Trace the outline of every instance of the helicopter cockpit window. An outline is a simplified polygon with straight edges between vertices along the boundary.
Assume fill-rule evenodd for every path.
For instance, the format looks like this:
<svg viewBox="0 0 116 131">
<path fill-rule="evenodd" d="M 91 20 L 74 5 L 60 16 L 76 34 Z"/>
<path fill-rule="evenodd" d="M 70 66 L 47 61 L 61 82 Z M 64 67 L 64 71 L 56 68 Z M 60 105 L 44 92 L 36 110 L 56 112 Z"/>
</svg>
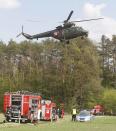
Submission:
<svg viewBox="0 0 116 131">
<path fill-rule="evenodd" d="M 68 31 L 73 32 L 77 30 L 75 27 L 73 27 L 65 30 L 67 31 L 68 33 Z"/>
</svg>

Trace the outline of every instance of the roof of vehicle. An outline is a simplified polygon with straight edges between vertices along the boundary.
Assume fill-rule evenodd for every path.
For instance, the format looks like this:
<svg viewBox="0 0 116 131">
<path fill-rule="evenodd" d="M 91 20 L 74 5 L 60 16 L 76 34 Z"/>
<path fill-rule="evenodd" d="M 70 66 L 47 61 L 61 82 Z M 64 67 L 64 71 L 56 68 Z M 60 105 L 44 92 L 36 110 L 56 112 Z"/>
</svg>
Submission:
<svg viewBox="0 0 116 131">
<path fill-rule="evenodd" d="M 80 111 L 79 116 L 90 116 L 90 111 L 84 110 L 82 111 Z"/>
</svg>

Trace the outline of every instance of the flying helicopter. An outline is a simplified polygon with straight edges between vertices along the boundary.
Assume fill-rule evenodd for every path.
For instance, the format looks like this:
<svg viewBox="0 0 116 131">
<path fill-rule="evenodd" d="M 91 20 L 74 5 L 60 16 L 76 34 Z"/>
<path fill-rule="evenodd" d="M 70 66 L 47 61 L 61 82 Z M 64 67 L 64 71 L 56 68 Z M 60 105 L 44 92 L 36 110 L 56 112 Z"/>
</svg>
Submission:
<svg viewBox="0 0 116 131">
<path fill-rule="evenodd" d="M 76 24 L 74 23 L 79 22 L 84 22 L 86 21 L 99 20 L 104 18 L 88 19 L 73 21 L 69 21 L 74 11 L 72 10 L 69 14 L 67 18 L 67 19 L 62 22 L 63 24 L 56 27 L 55 29 L 41 33 L 33 35 L 32 35 L 25 33 L 24 34 L 23 27 L 22 25 L 22 32 L 18 35 L 17 36 L 18 38 L 21 34 L 22 35 L 26 38 L 30 40 L 35 39 L 37 39 L 38 41 L 39 38 L 50 37 L 54 38 L 62 42 L 70 43 L 69 42 L 69 40 L 77 37 L 81 37 L 83 39 L 84 37 L 88 37 L 88 31 L 83 29 L 82 27 L 76 26 Z"/>
</svg>

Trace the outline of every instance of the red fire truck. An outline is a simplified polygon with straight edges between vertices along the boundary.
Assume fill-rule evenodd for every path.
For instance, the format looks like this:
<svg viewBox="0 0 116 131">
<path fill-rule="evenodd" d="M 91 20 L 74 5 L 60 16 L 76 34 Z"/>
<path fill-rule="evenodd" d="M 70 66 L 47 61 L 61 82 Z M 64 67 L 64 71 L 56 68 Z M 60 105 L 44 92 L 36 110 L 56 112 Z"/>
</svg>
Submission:
<svg viewBox="0 0 116 131">
<path fill-rule="evenodd" d="M 91 112 L 92 114 L 97 115 L 103 115 L 104 114 L 104 110 L 103 106 L 98 104 L 99 105 L 95 105 Z"/>
<path fill-rule="evenodd" d="M 41 111 L 42 109 L 41 116 L 41 120 L 52 120 L 50 119 L 54 120 L 57 120 L 56 109 L 56 104 L 54 103 L 50 100 L 42 100 L 41 103 L 41 108 L 42 106 Z"/>
<path fill-rule="evenodd" d="M 41 109 L 41 99 L 42 99 L 40 94 L 33 93 L 26 91 L 17 91 L 19 92 L 5 93 L 4 96 L 4 111 L 6 118 L 7 121 L 19 121 L 19 120 L 23 122 L 28 121 L 28 120 L 32 122 L 37 120 L 38 114 L 38 110 Z"/>
</svg>

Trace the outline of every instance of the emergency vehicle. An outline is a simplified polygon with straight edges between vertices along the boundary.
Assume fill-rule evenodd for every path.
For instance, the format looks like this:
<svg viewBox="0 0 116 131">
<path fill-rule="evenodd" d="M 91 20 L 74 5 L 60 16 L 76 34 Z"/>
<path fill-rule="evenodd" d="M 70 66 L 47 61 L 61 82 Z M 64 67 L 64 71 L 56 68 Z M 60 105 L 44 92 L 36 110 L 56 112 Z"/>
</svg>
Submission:
<svg viewBox="0 0 116 131">
<path fill-rule="evenodd" d="M 32 122 L 37 120 L 38 118 L 38 110 L 41 109 L 41 100 L 42 98 L 40 94 L 28 92 L 29 91 L 19 91 L 17 92 L 6 92 L 4 95 L 4 110 L 5 116 L 7 121 L 21 121 L 23 122 L 30 121 Z"/>
<path fill-rule="evenodd" d="M 50 100 L 45 100 L 45 99 L 41 101 L 41 108 L 42 106 L 41 111 L 42 109 L 41 116 L 41 120 L 52 120 L 50 119 L 54 120 L 57 120 L 56 108 L 56 104 L 54 103 Z"/>
<path fill-rule="evenodd" d="M 104 109 L 102 105 L 95 105 L 91 112 L 93 115 L 103 115 L 104 113 Z"/>
</svg>

